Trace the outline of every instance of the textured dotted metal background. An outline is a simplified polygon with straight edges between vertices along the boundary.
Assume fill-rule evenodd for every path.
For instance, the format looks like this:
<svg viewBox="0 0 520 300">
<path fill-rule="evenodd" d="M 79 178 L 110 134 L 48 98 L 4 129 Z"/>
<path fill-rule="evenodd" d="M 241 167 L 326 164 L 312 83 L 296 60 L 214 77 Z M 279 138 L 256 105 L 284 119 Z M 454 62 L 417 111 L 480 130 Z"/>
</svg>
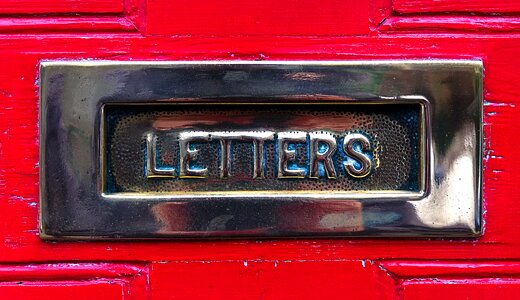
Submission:
<svg viewBox="0 0 520 300">
<path fill-rule="evenodd" d="M 314 105 L 258 106 L 260 108 L 229 106 L 194 106 L 142 107 L 118 106 L 117 110 L 106 107 L 106 127 L 107 175 L 106 192 L 157 193 L 251 191 L 378 191 L 391 190 L 414 191 L 419 190 L 420 126 L 420 105 L 400 105 L 338 105 L 318 106 Z M 147 132 L 155 132 L 158 137 L 159 166 L 179 167 L 178 133 L 187 130 L 271 130 L 276 132 L 293 130 L 310 131 L 326 130 L 333 133 L 338 142 L 338 149 L 333 156 L 337 174 L 337 179 L 322 178 L 318 179 L 280 179 L 276 177 L 277 160 L 275 142 L 266 142 L 266 161 L 265 178 L 253 179 L 252 143 L 248 142 L 232 142 L 231 178 L 219 178 L 220 146 L 217 141 L 192 144 L 200 150 L 195 165 L 209 169 L 208 179 L 145 178 L 145 137 Z M 346 158 L 341 148 L 343 136 L 349 132 L 361 132 L 370 137 L 373 150 L 372 162 L 373 168 L 370 176 L 360 179 L 352 178 L 344 171 L 343 164 Z M 308 144 L 296 145 L 298 167 L 308 169 Z"/>
</svg>

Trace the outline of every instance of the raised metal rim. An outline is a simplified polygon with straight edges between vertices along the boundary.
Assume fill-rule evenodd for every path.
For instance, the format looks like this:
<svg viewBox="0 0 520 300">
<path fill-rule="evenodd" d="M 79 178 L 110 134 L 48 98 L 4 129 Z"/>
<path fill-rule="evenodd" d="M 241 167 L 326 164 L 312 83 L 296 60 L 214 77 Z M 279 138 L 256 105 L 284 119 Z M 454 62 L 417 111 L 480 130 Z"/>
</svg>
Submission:
<svg viewBox="0 0 520 300">
<path fill-rule="evenodd" d="M 482 62 L 471 60 L 386 60 L 382 61 L 341 61 L 199 62 L 187 61 L 175 62 L 64 61 L 41 63 L 40 86 L 40 236 L 45 239 L 103 239 L 107 238 L 228 237 L 328 236 L 478 236 L 481 232 L 481 174 L 482 106 Z M 429 95 L 410 93 L 415 90 L 414 86 L 403 84 L 397 87 L 376 86 L 364 94 L 340 94 L 342 98 L 332 103 L 359 103 L 420 102 L 425 109 L 459 114 L 463 126 L 473 132 L 472 136 L 456 143 L 467 143 L 463 157 L 471 159 L 472 169 L 468 176 L 472 186 L 460 188 L 470 190 L 464 196 L 452 195 L 440 195 L 435 171 L 441 158 L 432 145 L 440 133 L 431 133 L 437 129 L 423 127 L 426 139 L 423 146 L 426 163 L 422 166 L 426 171 L 425 185 L 420 194 L 396 196 L 366 193 L 344 195 L 340 197 L 334 194 L 328 196 L 304 195 L 271 195 L 245 196 L 229 195 L 180 197 L 164 196 L 149 197 L 135 196 L 110 196 L 100 193 L 103 181 L 100 170 L 101 145 L 99 133 L 95 132 L 100 125 L 100 112 L 106 103 L 209 103 L 237 97 L 231 92 L 223 91 L 218 95 L 201 95 L 199 91 L 193 91 L 191 96 L 171 94 L 158 96 L 153 90 L 148 96 L 126 94 L 121 98 L 121 91 L 116 88 L 90 93 L 92 97 L 85 100 L 80 95 L 90 94 L 88 89 L 99 80 L 99 73 L 115 71 L 114 77 L 103 84 L 107 85 L 124 82 L 124 76 L 131 76 L 150 68 L 167 71 L 178 70 L 201 72 L 208 68 L 230 69 L 248 72 L 252 70 L 293 72 L 310 69 L 317 73 L 344 69 L 348 72 L 364 72 L 369 75 L 378 74 L 412 72 L 433 74 L 429 80 L 433 82 L 454 71 L 468 73 L 472 79 L 461 97 L 458 91 L 450 91 L 453 95 L 441 99 Z M 382 223 L 353 232 L 311 230 L 273 231 L 267 233 L 262 230 L 249 229 L 229 231 L 177 231 L 167 232 L 140 230 L 128 222 L 110 220 L 111 210 L 127 209 L 136 205 L 136 200 L 149 209 L 155 205 L 168 202 L 229 200 L 234 201 L 250 201 L 250 205 L 262 205 L 259 201 L 285 202 L 296 201 L 319 203 L 337 203 L 361 205 L 364 217 L 377 211 L 402 215 L 401 221 Z M 92 175 L 96 182 L 88 183 L 69 194 L 52 191 L 48 186 L 58 182 L 70 184 L 71 174 L 50 173 L 49 166 L 64 170 L 64 161 L 44 155 L 52 147 L 57 147 L 56 153 L 71 153 L 78 149 L 78 144 L 70 145 L 65 144 L 51 145 L 49 137 L 57 133 L 52 127 L 64 129 L 62 121 L 50 118 L 49 110 L 59 110 L 62 114 L 66 106 L 85 106 L 84 114 L 90 114 L 89 122 L 83 122 L 80 129 L 90 143 L 83 142 L 84 151 L 93 146 L 88 162 L 93 170 Z M 102 222 L 98 222 L 95 207 L 101 201 L 114 202 L 103 208 L 108 216 Z M 277 99 L 270 93 L 277 88 L 272 86 L 265 95 L 262 90 L 256 90 L 247 96 L 255 98 Z M 449 105 L 455 101 L 463 102 L 469 110 L 454 113 Z M 434 124 L 439 121 L 426 110 L 424 124 Z M 148 217 L 138 221 L 146 224 L 159 226 L 158 221 Z M 75 87 L 70 85 L 74 75 L 82 78 Z M 85 196 L 89 183 L 97 188 Z M 280 90 L 280 99 L 287 99 L 286 91 Z M 76 211 L 75 203 L 80 202 L 82 211 Z M 147 83 L 161 78 L 143 78 Z M 414 213 L 403 214 L 402 206 Z M 452 213 L 453 209 L 465 212 L 457 215 Z M 455 185 L 456 178 L 452 178 L 448 185 Z M 315 100 L 322 95 L 312 95 Z"/>
</svg>

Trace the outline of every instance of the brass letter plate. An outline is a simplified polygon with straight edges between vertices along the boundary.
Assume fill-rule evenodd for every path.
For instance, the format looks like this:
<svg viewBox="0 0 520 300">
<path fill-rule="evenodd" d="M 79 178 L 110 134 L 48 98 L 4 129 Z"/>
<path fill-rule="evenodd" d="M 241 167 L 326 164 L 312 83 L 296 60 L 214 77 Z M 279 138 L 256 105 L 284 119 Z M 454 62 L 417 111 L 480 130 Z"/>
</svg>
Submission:
<svg viewBox="0 0 520 300">
<path fill-rule="evenodd" d="M 40 236 L 47 239 L 70 238 L 147 238 L 325 236 L 473 236 L 481 233 L 482 65 L 480 61 L 442 60 L 411 61 L 311 62 L 43 62 L 41 66 L 40 161 Z"/>
</svg>

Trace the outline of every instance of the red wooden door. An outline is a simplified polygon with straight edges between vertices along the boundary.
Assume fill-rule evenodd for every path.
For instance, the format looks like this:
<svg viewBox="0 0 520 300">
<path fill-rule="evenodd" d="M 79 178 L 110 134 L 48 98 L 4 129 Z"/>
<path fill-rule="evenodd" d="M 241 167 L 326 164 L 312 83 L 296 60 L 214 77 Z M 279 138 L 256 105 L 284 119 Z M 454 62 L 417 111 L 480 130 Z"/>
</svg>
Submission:
<svg viewBox="0 0 520 300">
<path fill-rule="evenodd" d="M 389 0 L 183 1 L 149 0 L 2 0 L 0 4 L 0 235 L 0 299 L 345 299 L 516 299 L 520 296 L 520 226 L 518 222 L 520 149 L 515 126 L 520 116 L 520 38 L 520 1 Z M 483 178 L 484 232 L 479 239 L 420 239 L 374 238 L 176 241 L 44 242 L 38 236 L 38 67 L 41 60 L 324 60 L 407 59 L 482 59 L 484 66 L 484 164 Z"/>
</svg>

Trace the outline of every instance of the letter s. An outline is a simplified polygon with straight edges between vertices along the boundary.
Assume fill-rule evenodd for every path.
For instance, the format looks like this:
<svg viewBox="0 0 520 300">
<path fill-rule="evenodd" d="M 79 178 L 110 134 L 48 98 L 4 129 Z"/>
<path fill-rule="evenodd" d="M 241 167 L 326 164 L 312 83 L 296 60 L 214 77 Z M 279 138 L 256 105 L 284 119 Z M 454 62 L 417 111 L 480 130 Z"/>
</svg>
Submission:
<svg viewBox="0 0 520 300">
<path fill-rule="evenodd" d="M 355 178 L 363 178 L 369 175 L 371 171 L 372 167 L 372 163 L 370 157 L 363 153 L 355 150 L 354 147 L 355 144 L 359 144 L 362 151 L 370 151 L 371 147 L 369 139 L 365 135 L 358 133 L 350 133 L 345 136 L 343 144 L 343 149 L 346 155 L 358 161 L 361 166 L 358 170 L 355 166 L 353 162 L 344 162 L 344 167 L 347 173 L 351 176 Z"/>
</svg>

